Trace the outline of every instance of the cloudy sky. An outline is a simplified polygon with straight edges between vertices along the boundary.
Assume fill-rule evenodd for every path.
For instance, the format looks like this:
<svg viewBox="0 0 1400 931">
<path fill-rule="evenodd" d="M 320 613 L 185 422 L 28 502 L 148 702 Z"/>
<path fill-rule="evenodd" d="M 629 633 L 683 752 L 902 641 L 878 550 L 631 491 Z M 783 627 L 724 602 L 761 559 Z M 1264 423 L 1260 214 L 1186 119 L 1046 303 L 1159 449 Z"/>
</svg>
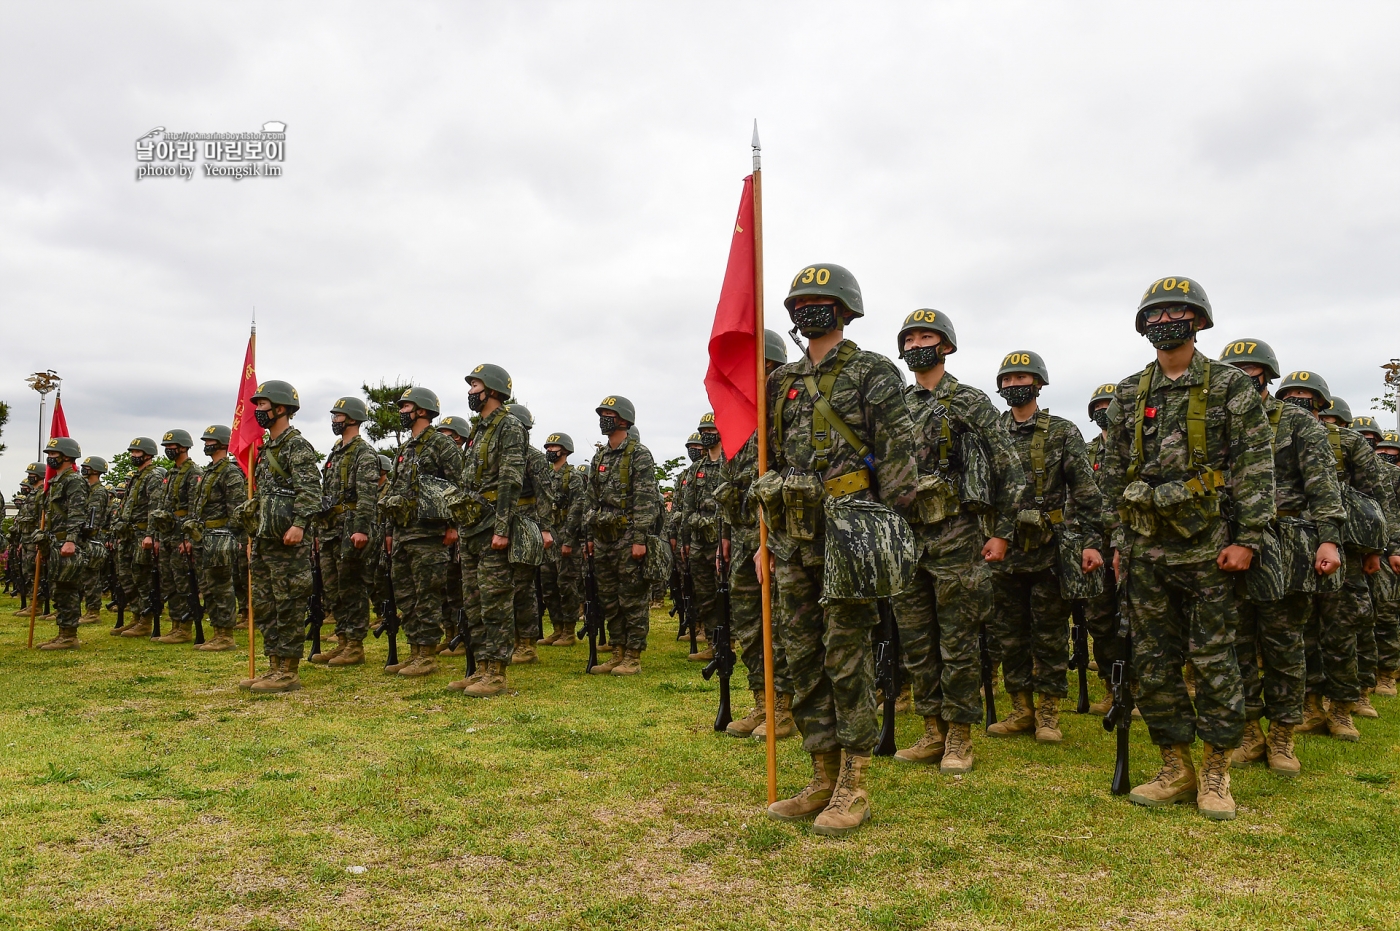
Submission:
<svg viewBox="0 0 1400 931">
<path fill-rule="evenodd" d="M 1083 405 L 1094 385 L 1135 372 L 1151 354 L 1131 325 L 1137 297 L 1157 277 L 1189 274 L 1208 290 L 1219 323 L 1201 342 L 1213 356 L 1231 336 L 1269 339 L 1286 367 L 1316 369 L 1361 413 L 1380 390 L 1379 365 L 1400 352 L 1395 255 L 1400 233 L 1400 6 L 1379 4 L 847 4 L 709 3 L 89 4 L 5 2 L 0 11 L 0 320 L 0 398 L 13 405 L 0 477 L 8 497 L 35 449 L 38 399 L 22 378 L 45 367 L 64 375 L 65 410 L 85 452 L 112 455 L 133 436 L 229 421 L 252 309 L 257 306 L 259 377 L 292 380 L 306 404 L 298 424 L 323 451 L 332 439 L 322 410 L 367 380 L 408 376 L 440 393 L 446 413 L 466 413 L 464 374 L 480 361 L 506 365 L 543 431 L 567 430 L 583 447 L 596 436 L 595 403 L 609 393 L 633 398 L 644 438 L 661 459 L 674 455 L 705 409 L 706 347 L 756 116 L 763 137 L 768 308 L 778 314 L 790 275 L 812 261 L 843 263 L 860 278 L 868 313 L 848 334 L 863 346 L 891 352 L 900 320 L 915 307 L 938 307 L 955 321 L 962 345 L 950 370 L 989 391 L 998 360 L 1014 348 L 1038 349 L 1051 367 L 1044 403 L 1089 428 Z M 288 124 L 284 177 L 136 179 L 135 140 L 157 125 L 173 131 L 250 131 L 273 119 Z"/>
</svg>

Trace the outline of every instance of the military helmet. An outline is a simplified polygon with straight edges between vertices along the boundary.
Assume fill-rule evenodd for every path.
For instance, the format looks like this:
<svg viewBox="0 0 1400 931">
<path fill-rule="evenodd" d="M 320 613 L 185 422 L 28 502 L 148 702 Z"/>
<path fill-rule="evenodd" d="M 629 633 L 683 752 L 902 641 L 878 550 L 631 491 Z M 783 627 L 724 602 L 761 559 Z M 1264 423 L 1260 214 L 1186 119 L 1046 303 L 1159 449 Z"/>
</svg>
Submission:
<svg viewBox="0 0 1400 931">
<path fill-rule="evenodd" d="M 627 434 L 630 439 L 640 442 L 640 432 L 635 425 L 631 425 L 628 429 Z"/>
<path fill-rule="evenodd" d="M 1384 437 L 1384 431 L 1376 424 L 1375 419 L 1369 416 L 1359 416 L 1352 419 L 1350 425 L 1352 429 L 1359 433 L 1366 434 L 1372 434 L 1379 438 Z"/>
<path fill-rule="evenodd" d="M 1237 366 L 1242 363 L 1251 363 L 1263 366 L 1270 380 L 1279 378 L 1281 374 L 1276 354 L 1269 344 L 1261 340 L 1251 339 L 1241 339 L 1226 344 L 1220 355 L 1220 360 Z"/>
<path fill-rule="evenodd" d="M 51 437 L 46 444 L 46 452 L 56 452 L 65 457 L 76 460 L 82 456 L 79 444 L 70 437 Z"/>
<path fill-rule="evenodd" d="M 356 423 L 364 423 L 370 419 L 367 405 L 363 399 L 355 396 L 347 396 L 338 399 L 330 410 L 330 414 L 343 414 L 347 419 Z"/>
<path fill-rule="evenodd" d="M 269 380 L 259 384 L 257 390 L 249 399 L 255 402 L 259 400 L 267 400 L 274 406 L 280 405 L 292 410 L 300 410 L 299 397 L 294 387 L 289 382 L 278 380 Z"/>
<path fill-rule="evenodd" d="M 29 464 L 26 468 L 27 475 L 32 476 L 36 476 L 41 478 L 45 476 L 47 469 L 46 463 L 39 462 Z"/>
<path fill-rule="evenodd" d="M 102 457 L 96 456 L 89 456 L 82 460 L 81 465 L 89 470 L 98 474 L 104 474 L 108 471 L 109 467 L 106 461 Z"/>
<path fill-rule="evenodd" d="M 897 336 L 897 346 L 899 357 L 903 359 L 905 338 L 910 332 L 920 329 L 932 330 L 942 335 L 943 355 L 948 355 L 957 351 L 957 338 L 952 322 L 945 313 L 933 309 L 921 308 L 907 315 Z"/>
<path fill-rule="evenodd" d="M 697 430 L 718 430 L 713 412 L 707 412 L 700 418 Z"/>
<path fill-rule="evenodd" d="M 1213 324 L 1211 305 L 1202 287 L 1195 280 L 1184 277 L 1167 277 L 1153 282 L 1142 295 L 1136 315 L 1136 328 L 1139 333 L 1143 333 L 1146 327 L 1144 310 L 1160 305 L 1184 304 L 1197 310 L 1197 319 L 1202 322 L 1194 329 L 1198 331 L 1211 328 Z"/>
<path fill-rule="evenodd" d="M 791 312 L 797 298 L 805 296 L 822 296 L 834 298 L 856 317 L 864 316 L 863 302 L 859 285 L 853 275 L 844 267 L 828 263 L 820 263 L 804 267 L 793 279 L 784 306 Z"/>
<path fill-rule="evenodd" d="M 571 455 L 575 450 L 574 443 L 569 435 L 564 433 L 552 433 L 546 438 L 544 446 L 558 445 Z"/>
<path fill-rule="evenodd" d="M 193 446 L 193 441 L 188 431 L 181 429 L 172 429 L 164 434 L 161 441 L 161 446 L 173 445 L 188 449 Z"/>
<path fill-rule="evenodd" d="M 595 410 L 600 416 L 605 410 L 614 412 L 622 420 L 634 425 L 636 419 L 634 406 L 627 398 L 616 395 L 611 395 L 601 400 Z"/>
<path fill-rule="evenodd" d="M 435 416 L 440 412 L 440 403 L 437 395 L 431 390 L 421 387 L 414 386 L 406 389 L 395 404 L 401 405 L 405 402 L 411 402 L 417 407 Z"/>
<path fill-rule="evenodd" d="M 1096 388 L 1088 403 L 1088 413 L 1092 416 L 1096 404 L 1101 401 L 1107 401 L 1111 403 L 1116 398 L 1116 389 L 1117 385 L 1113 383 L 1106 383 Z"/>
<path fill-rule="evenodd" d="M 477 365 L 464 379 L 468 382 L 475 380 L 481 381 L 487 389 L 497 392 L 504 398 L 509 398 L 513 392 L 513 383 L 506 369 L 490 363 Z"/>
<path fill-rule="evenodd" d="M 787 351 L 786 344 L 781 334 L 765 328 L 765 361 L 783 364 L 787 363 Z"/>
<path fill-rule="evenodd" d="M 388 455 L 380 454 L 377 456 L 380 472 L 391 472 L 393 469 L 393 461 Z"/>
<path fill-rule="evenodd" d="M 1314 393 L 1322 402 L 1321 410 L 1325 411 L 1333 399 L 1325 379 L 1316 373 L 1304 370 L 1299 370 L 1288 373 L 1283 379 L 1274 392 L 1275 397 L 1281 396 L 1285 390 L 1292 388 L 1306 389 Z"/>
<path fill-rule="evenodd" d="M 1003 375 L 1014 373 L 1029 373 L 1038 379 L 1042 385 L 1048 385 L 1048 370 L 1041 356 L 1037 353 L 1027 350 L 1018 350 L 1004 356 L 995 381 L 999 389 L 1002 385 L 1001 380 Z"/>
<path fill-rule="evenodd" d="M 148 437 L 137 437 L 130 442 L 127 448 L 128 452 L 137 451 L 141 452 L 149 457 L 155 457 L 158 451 L 155 441 Z"/>
<path fill-rule="evenodd" d="M 527 430 L 531 429 L 534 424 L 533 416 L 529 409 L 523 404 L 517 402 L 505 405 L 508 413 L 513 416 L 523 424 Z"/>
<path fill-rule="evenodd" d="M 688 438 L 685 445 L 688 446 L 703 446 L 703 442 L 698 431 L 691 434 Z"/>
<path fill-rule="evenodd" d="M 231 441 L 231 428 L 226 425 L 216 425 L 207 426 L 202 435 L 202 441 L 207 442 L 211 441 L 223 446 L 228 446 Z"/>
<path fill-rule="evenodd" d="M 1328 416 L 1335 417 L 1342 421 L 1342 425 L 1350 427 L 1354 421 L 1348 404 L 1344 399 L 1332 396 L 1330 406 L 1320 412 L 1321 416 Z"/>
<path fill-rule="evenodd" d="M 1377 448 L 1388 448 L 1400 451 L 1400 434 L 1395 431 L 1386 431 L 1382 433 L 1381 438 L 1377 444 Z"/>
<path fill-rule="evenodd" d="M 438 431 L 452 433 L 464 439 L 470 437 L 471 425 L 468 419 L 453 415 L 440 419 L 437 425 Z"/>
</svg>

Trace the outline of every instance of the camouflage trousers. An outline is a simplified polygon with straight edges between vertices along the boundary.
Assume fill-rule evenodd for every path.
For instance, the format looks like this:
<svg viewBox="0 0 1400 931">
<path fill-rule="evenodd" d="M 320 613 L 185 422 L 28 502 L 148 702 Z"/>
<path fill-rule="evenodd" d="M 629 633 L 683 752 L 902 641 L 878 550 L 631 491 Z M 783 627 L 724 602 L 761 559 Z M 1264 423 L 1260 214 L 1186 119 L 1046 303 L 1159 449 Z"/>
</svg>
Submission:
<svg viewBox="0 0 1400 931">
<path fill-rule="evenodd" d="M 355 549 L 348 534 L 321 540 L 320 558 L 324 597 L 324 611 L 335 618 L 335 633 L 346 640 L 364 641 L 369 633 L 369 556 L 373 543 L 372 539 L 363 549 Z"/>
<path fill-rule="evenodd" d="M 1098 668 L 1098 675 L 1107 690 L 1112 663 L 1118 658 L 1119 650 L 1117 591 L 1111 565 L 1106 567 L 1105 593 L 1086 602 L 1085 621 L 1091 640 L 1091 655 Z"/>
<path fill-rule="evenodd" d="M 580 557 L 576 551 L 565 557 L 556 547 L 552 547 L 546 551 L 544 564 L 540 568 L 545 604 L 553 626 L 564 630 L 575 631 L 579 620 L 581 600 L 581 584 Z"/>
<path fill-rule="evenodd" d="M 1232 749 L 1240 745 L 1245 720 L 1243 688 L 1235 648 L 1238 620 L 1235 596 L 1235 579 L 1220 569 L 1214 560 L 1170 566 L 1162 557 L 1141 556 L 1123 560 L 1127 586 L 1122 603 L 1130 624 L 1133 640 L 1133 663 L 1139 689 L 1137 702 L 1155 745 L 1191 744 L 1197 736 L 1216 747 Z M 1182 669 L 1189 661 L 1197 679 L 1194 707 L 1186 688 Z"/>
<path fill-rule="evenodd" d="M 465 617 L 465 610 L 463 605 L 460 545 L 450 551 L 442 617 L 442 626 L 445 638 L 450 640 L 458 634 L 459 625 Z"/>
<path fill-rule="evenodd" d="M 899 628 L 901 652 L 910 682 L 916 713 L 925 716 L 937 715 L 950 722 L 973 723 L 982 719 L 981 671 L 978 639 L 981 628 L 992 623 L 994 595 L 991 571 L 981 557 L 982 536 L 974 517 L 961 514 L 932 527 L 914 526 L 920 558 L 910 584 L 891 600 Z"/>
<path fill-rule="evenodd" d="M 192 589 L 189 557 L 179 552 L 179 547 L 185 540 L 183 535 L 158 535 L 161 585 L 164 604 L 171 620 L 182 620 L 190 615 L 190 596 Z"/>
<path fill-rule="evenodd" d="M 508 561 L 508 549 L 495 550 L 491 546 L 492 532 L 489 528 L 470 537 L 464 537 L 458 542 L 461 561 L 463 604 L 470 634 L 473 654 L 479 664 L 488 661 L 508 662 L 514 650 L 514 573 Z"/>
<path fill-rule="evenodd" d="M 101 610 L 107 581 L 106 577 L 107 565 L 105 559 L 98 561 L 92 561 L 83 568 L 81 581 L 82 601 L 85 605 L 88 612 L 97 613 Z"/>
<path fill-rule="evenodd" d="M 716 565 L 718 543 L 702 543 L 690 547 L 688 560 L 694 598 L 695 615 L 698 620 L 699 629 L 703 630 L 707 639 L 713 638 L 721 619 L 722 609 L 718 596 L 718 583 Z"/>
<path fill-rule="evenodd" d="M 1255 721 L 1265 716 L 1271 723 L 1301 724 L 1305 689 L 1306 651 L 1304 645 L 1304 632 L 1312 612 L 1313 595 L 1306 593 L 1290 593 L 1279 601 L 1256 603 L 1240 598 L 1238 605 L 1239 620 L 1235 647 L 1244 691 L 1246 721 Z"/>
<path fill-rule="evenodd" d="M 434 646 L 441 641 L 443 609 L 450 557 L 450 548 L 443 544 L 441 536 L 429 536 L 394 540 L 391 562 L 395 598 L 405 639 L 409 644 L 417 646 Z"/>
<path fill-rule="evenodd" d="M 1343 580 L 1339 591 L 1315 594 L 1313 612 L 1305 631 L 1307 692 L 1320 694 L 1331 700 L 1357 701 L 1362 689 L 1358 667 L 1357 647 L 1360 630 L 1371 630 L 1373 611 L 1369 589 L 1359 553 L 1347 548 L 1344 553 Z"/>
<path fill-rule="evenodd" d="M 235 596 L 234 571 L 232 566 L 205 566 L 201 570 L 201 588 L 203 593 L 206 616 L 213 627 L 227 629 L 246 625 L 246 614 L 241 613 Z"/>
<path fill-rule="evenodd" d="M 537 640 L 543 636 L 542 623 L 542 615 L 539 610 L 539 593 L 536 588 L 537 574 L 537 567 L 521 564 L 510 564 L 513 589 L 512 608 L 515 638 Z"/>
<path fill-rule="evenodd" d="M 307 603 L 313 588 L 309 540 L 294 546 L 286 546 L 278 540 L 255 539 L 251 558 L 253 611 L 256 626 L 263 636 L 265 655 L 287 658 L 303 656 Z"/>
<path fill-rule="evenodd" d="M 1400 666 L 1400 601 L 1384 601 L 1375 603 L 1375 638 L 1377 649 L 1377 671 L 1393 674 Z"/>
<path fill-rule="evenodd" d="M 594 567 L 600 604 L 606 625 L 609 642 L 624 649 L 642 651 L 646 649 L 649 632 L 649 604 L 652 585 L 643 575 L 643 560 L 632 559 L 630 539 L 624 539 L 609 543 L 594 541 Z"/>
<path fill-rule="evenodd" d="M 130 539 L 119 542 L 118 556 L 119 578 L 124 590 L 127 611 L 142 616 L 150 616 L 156 591 L 152 571 L 153 551 L 141 548 L 141 538 Z"/>
<path fill-rule="evenodd" d="M 1003 651 L 1002 665 L 1007 693 L 1029 692 L 1050 697 L 1064 697 L 1068 694 L 1069 640 L 1069 624 L 1070 604 L 1062 597 L 1059 581 L 1054 568 L 1030 572 L 992 571 L 994 598 L 993 628 Z"/>
<path fill-rule="evenodd" d="M 730 609 L 732 638 L 739 646 L 737 651 L 748 671 L 747 681 L 750 692 L 765 689 L 762 619 L 762 590 L 754 564 L 754 549 L 742 546 L 736 538 L 732 545 L 730 567 Z M 771 618 L 774 666 L 773 675 L 776 693 L 791 695 L 793 690 L 779 621 L 783 614 L 779 609 L 780 599 L 775 580 L 770 580 L 771 596 Z"/>
<path fill-rule="evenodd" d="M 799 547 L 792 559 L 777 561 L 774 576 L 778 585 L 780 626 L 792 685 L 792 712 L 806 752 L 814 754 L 844 749 L 855 754 L 870 754 L 878 738 L 878 724 L 874 695 L 873 631 L 880 621 L 876 602 L 832 601 L 823 607 L 821 600 L 824 565 L 804 565 L 803 547 Z"/>
<path fill-rule="evenodd" d="M 52 585 L 51 608 L 56 617 L 56 625 L 60 628 L 78 628 L 81 613 L 83 588 L 81 578 L 65 582 L 54 581 Z"/>
</svg>

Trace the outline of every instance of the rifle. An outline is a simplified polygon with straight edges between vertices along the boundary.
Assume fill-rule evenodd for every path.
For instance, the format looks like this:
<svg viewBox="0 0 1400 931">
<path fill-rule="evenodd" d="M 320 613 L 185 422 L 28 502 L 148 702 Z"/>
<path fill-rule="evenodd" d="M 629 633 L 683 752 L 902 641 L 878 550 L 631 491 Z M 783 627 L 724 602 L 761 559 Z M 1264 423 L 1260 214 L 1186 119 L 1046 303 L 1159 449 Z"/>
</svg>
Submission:
<svg viewBox="0 0 1400 931">
<path fill-rule="evenodd" d="M 121 583 L 118 571 L 114 546 L 108 546 L 108 580 L 113 596 L 113 600 L 108 606 L 109 610 L 115 609 L 117 620 L 113 629 L 118 629 L 125 626 L 124 615 L 126 605 L 125 600 L 125 591 Z"/>
<path fill-rule="evenodd" d="M 161 616 L 164 610 L 164 604 L 159 567 L 159 543 L 153 540 L 151 568 L 150 572 L 151 576 L 152 591 L 148 607 L 153 618 L 153 625 L 150 639 L 155 640 L 161 636 Z"/>
<path fill-rule="evenodd" d="M 591 551 L 586 555 L 586 569 L 584 581 L 584 626 L 589 645 L 588 657 L 586 662 L 585 673 L 589 673 L 598 663 L 598 645 L 600 633 L 603 626 L 602 609 L 599 597 L 593 555 Z"/>
<path fill-rule="evenodd" d="M 720 622 L 714 630 L 713 657 L 702 671 L 702 676 L 707 682 L 717 671 L 719 675 L 719 706 L 714 725 L 715 732 L 724 732 L 732 720 L 730 683 L 736 659 L 731 642 L 731 613 L 728 561 L 721 559 L 716 586 L 721 605 Z M 694 638 L 695 625 L 692 619 L 691 633 Z"/>
<path fill-rule="evenodd" d="M 667 584 L 672 602 L 672 606 L 668 613 L 673 618 L 678 618 L 678 626 L 676 640 L 680 640 L 685 636 L 687 628 L 687 615 L 683 608 L 684 598 L 684 589 L 681 574 L 680 559 L 673 560 L 671 574 Z"/>
<path fill-rule="evenodd" d="M 322 652 L 321 633 L 325 615 L 324 606 L 324 589 L 320 558 L 319 538 L 313 538 L 310 557 L 313 585 L 313 589 L 307 604 L 307 628 L 303 639 L 312 643 L 311 656 Z"/>
<path fill-rule="evenodd" d="M 1111 783 L 1111 792 L 1115 795 L 1122 795 L 1130 792 L 1129 767 L 1129 737 L 1134 701 L 1130 685 L 1130 674 L 1132 651 L 1132 636 L 1129 621 L 1122 613 L 1120 604 L 1118 629 L 1119 633 L 1120 656 L 1113 662 L 1110 679 L 1110 686 L 1113 702 L 1103 721 L 1105 731 L 1116 732 L 1116 751 L 1114 772 Z"/>
<path fill-rule="evenodd" d="M 466 664 L 466 674 L 468 678 L 476 673 L 476 665 L 473 654 L 473 648 L 470 633 L 465 614 L 465 607 L 458 608 L 456 622 L 456 635 L 447 642 L 447 652 L 455 651 L 459 646 L 465 646 Z"/>
<path fill-rule="evenodd" d="M 698 653 L 698 646 L 697 639 L 699 627 L 698 608 L 694 591 L 694 583 L 688 557 L 683 561 L 682 580 L 683 613 L 690 640 L 690 653 Z"/>
<path fill-rule="evenodd" d="M 387 665 L 394 665 L 398 664 L 397 641 L 400 625 L 393 585 L 391 563 L 391 550 L 387 541 L 385 547 L 384 570 L 387 596 L 381 606 L 382 622 L 373 629 L 373 635 L 377 638 L 386 633 L 389 635 Z"/>
<path fill-rule="evenodd" d="M 51 590 L 49 568 L 49 559 L 45 558 L 43 562 L 43 566 L 41 574 L 41 579 L 40 596 L 42 600 L 43 610 L 43 614 L 47 616 L 51 613 Z"/>
<path fill-rule="evenodd" d="M 978 637 L 978 646 L 980 658 L 981 678 L 986 711 L 985 726 L 989 728 L 997 719 L 994 695 L 995 688 L 994 673 L 994 665 L 991 658 L 987 627 L 985 623 L 980 626 Z"/>
<path fill-rule="evenodd" d="M 540 567 L 536 567 L 534 575 L 535 600 L 537 613 L 537 639 L 543 639 L 543 624 L 546 608 L 542 584 L 542 573 Z"/>
<path fill-rule="evenodd" d="M 881 756 L 892 756 L 895 752 L 896 705 L 900 689 L 899 672 L 900 641 L 898 628 L 891 605 L 887 598 L 878 601 L 879 616 L 881 621 L 880 636 L 875 645 L 876 686 L 883 691 L 883 717 L 881 731 L 872 755 Z"/>
<path fill-rule="evenodd" d="M 1083 714 L 1088 712 L 1090 704 L 1088 694 L 1088 634 L 1086 616 L 1086 601 L 1078 600 L 1071 603 L 1072 617 L 1071 633 L 1073 645 L 1073 652 L 1070 665 L 1078 671 L 1078 697 L 1076 713 Z"/>
<path fill-rule="evenodd" d="M 195 631 L 194 644 L 202 644 L 206 641 L 202 621 L 205 614 L 205 609 L 200 598 L 199 583 L 193 551 L 193 544 L 187 556 L 188 562 L 189 589 L 186 622 L 193 620 Z"/>
</svg>

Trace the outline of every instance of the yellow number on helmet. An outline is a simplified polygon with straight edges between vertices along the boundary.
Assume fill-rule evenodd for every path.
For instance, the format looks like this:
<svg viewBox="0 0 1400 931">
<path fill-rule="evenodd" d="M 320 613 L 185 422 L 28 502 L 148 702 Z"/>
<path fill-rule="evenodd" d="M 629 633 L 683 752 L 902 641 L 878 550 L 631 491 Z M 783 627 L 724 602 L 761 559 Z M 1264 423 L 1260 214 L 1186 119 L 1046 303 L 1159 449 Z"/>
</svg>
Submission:
<svg viewBox="0 0 1400 931">
<path fill-rule="evenodd" d="M 809 284 L 813 282 L 816 274 L 816 269 L 813 267 L 809 267 L 802 272 L 801 281 L 804 284 Z"/>
<path fill-rule="evenodd" d="M 1310 376 L 1309 372 L 1306 371 L 1298 373 L 1298 380 L 1303 381 L 1308 381 Z"/>
<path fill-rule="evenodd" d="M 822 268 L 817 270 L 816 275 L 816 283 L 819 285 L 824 285 L 828 283 L 830 277 L 830 273 L 828 269 Z"/>
</svg>

